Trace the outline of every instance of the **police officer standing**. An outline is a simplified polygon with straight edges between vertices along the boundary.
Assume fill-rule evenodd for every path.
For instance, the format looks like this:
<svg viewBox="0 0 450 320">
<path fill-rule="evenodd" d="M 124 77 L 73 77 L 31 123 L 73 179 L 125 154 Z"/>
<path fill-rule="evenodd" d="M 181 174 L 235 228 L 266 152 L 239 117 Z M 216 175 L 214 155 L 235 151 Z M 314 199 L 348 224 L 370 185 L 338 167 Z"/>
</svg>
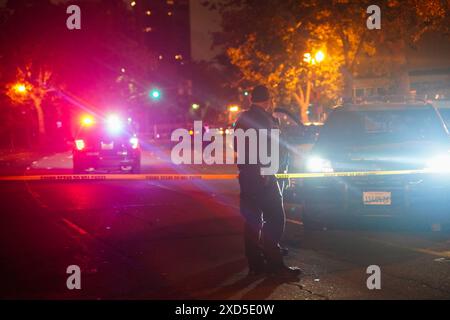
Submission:
<svg viewBox="0 0 450 320">
<path fill-rule="evenodd" d="M 271 175 L 261 175 L 261 163 L 251 164 L 246 160 L 245 164 L 238 164 L 240 191 L 240 210 L 245 220 L 244 238 L 246 255 L 249 267 L 249 275 L 258 275 L 266 273 L 277 276 L 286 277 L 298 277 L 301 272 L 299 268 L 293 267 L 287 267 L 284 263 L 279 244 L 285 229 L 285 216 L 281 191 L 275 176 Z M 256 129 L 254 130 L 266 129 L 270 138 L 270 129 L 278 129 L 278 124 L 271 114 L 272 105 L 269 90 L 264 86 L 256 86 L 253 90 L 251 96 L 252 103 L 249 109 L 243 112 L 237 120 L 235 129 Z M 248 158 L 248 141 L 246 141 L 246 158 Z"/>
</svg>

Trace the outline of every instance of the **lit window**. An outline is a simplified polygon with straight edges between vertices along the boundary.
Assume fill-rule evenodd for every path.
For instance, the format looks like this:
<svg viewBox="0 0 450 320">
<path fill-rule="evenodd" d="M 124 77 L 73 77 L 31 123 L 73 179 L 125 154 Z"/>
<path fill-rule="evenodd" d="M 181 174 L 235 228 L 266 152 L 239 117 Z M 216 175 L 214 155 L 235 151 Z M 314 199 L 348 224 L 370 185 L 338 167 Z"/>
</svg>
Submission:
<svg viewBox="0 0 450 320">
<path fill-rule="evenodd" d="M 151 27 L 147 27 L 143 30 L 146 32 L 151 32 L 152 30 L 152 28 Z"/>
<path fill-rule="evenodd" d="M 174 4 L 174 0 L 167 0 L 166 4 L 167 3 L 169 5 L 173 5 Z"/>
<path fill-rule="evenodd" d="M 182 60 L 183 58 L 181 54 L 177 54 L 179 55 L 175 55 L 175 59 L 178 60 Z"/>
<path fill-rule="evenodd" d="M 159 55 L 159 60 L 162 60 L 163 58 L 163 56 L 161 55 Z"/>
<path fill-rule="evenodd" d="M 174 14 L 170 11 L 166 14 L 168 14 L 168 16 L 172 16 Z"/>
</svg>

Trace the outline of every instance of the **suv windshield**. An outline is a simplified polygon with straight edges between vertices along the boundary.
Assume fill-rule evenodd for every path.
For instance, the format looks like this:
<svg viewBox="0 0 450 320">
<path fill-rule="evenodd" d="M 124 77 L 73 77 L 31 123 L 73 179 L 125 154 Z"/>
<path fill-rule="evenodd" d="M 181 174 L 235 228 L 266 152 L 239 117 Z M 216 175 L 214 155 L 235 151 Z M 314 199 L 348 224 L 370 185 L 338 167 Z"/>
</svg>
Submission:
<svg viewBox="0 0 450 320">
<path fill-rule="evenodd" d="M 430 108 L 423 109 L 369 110 L 356 111 L 344 110 L 337 110 L 331 114 L 326 124 L 322 130 L 317 144 L 319 147 L 334 148 L 354 146 L 364 146 L 421 141 L 442 141 L 448 138 L 439 118 L 434 109 Z"/>
</svg>

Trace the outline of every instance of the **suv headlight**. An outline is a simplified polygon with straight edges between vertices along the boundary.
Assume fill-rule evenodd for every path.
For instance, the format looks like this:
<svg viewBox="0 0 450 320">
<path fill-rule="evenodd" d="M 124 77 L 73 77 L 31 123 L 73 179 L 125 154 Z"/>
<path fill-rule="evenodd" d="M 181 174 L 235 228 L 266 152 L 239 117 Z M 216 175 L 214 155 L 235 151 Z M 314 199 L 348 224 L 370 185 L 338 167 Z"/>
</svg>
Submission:
<svg viewBox="0 0 450 320">
<path fill-rule="evenodd" d="M 330 161 L 322 158 L 320 157 L 314 156 L 309 158 L 308 157 L 306 164 L 307 171 L 312 172 L 316 172 L 327 173 L 334 172 Z"/>
<path fill-rule="evenodd" d="M 450 172 L 450 155 L 440 155 L 434 157 L 430 159 L 426 162 L 425 169 L 434 172 Z"/>
</svg>

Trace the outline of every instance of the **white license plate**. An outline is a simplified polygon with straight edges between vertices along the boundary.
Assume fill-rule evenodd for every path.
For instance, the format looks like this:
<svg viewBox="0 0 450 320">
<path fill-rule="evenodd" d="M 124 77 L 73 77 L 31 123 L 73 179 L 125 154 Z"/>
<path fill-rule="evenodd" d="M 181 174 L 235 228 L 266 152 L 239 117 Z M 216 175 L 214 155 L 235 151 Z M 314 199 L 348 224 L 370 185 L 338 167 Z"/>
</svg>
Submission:
<svg viewBox="0 0 450 320">
<path fill-rule="evenodd" d="M 101 149 L 104 150 L 112 150 L 114 148 L 114 144 L 113 142 L 109 143 L 105 143 L 101 142 Z"/>
<path fill-rule="evenodd" d="M 391 192 L 363 192 L 363 201 L 364 205 L 391 205 Z"/>
</svg>

